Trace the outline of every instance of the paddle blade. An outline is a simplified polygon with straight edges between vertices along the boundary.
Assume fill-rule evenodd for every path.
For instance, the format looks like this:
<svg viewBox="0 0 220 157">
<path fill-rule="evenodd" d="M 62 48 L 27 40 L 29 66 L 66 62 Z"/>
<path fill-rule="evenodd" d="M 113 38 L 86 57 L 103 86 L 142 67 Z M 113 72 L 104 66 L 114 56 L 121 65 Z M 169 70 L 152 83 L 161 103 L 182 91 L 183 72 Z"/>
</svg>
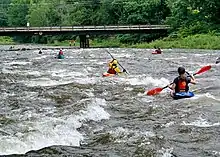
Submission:
<svg viewBox="0 0 220 157">
<path fill-rule="evenodd" d="M 164 88 L 157 88 L 153 89 L 147 92 L 147 95 L 155 95 L 160 93 L 163 89 Z"/>
<path fill-rule="evenodd" d="M 211 69 L 211 65 L 206 66 L 202 67 L 199 71 L 195 73 L 195 75 L 198 74 L 200 74 L 207 71 Z"/>
</svg>

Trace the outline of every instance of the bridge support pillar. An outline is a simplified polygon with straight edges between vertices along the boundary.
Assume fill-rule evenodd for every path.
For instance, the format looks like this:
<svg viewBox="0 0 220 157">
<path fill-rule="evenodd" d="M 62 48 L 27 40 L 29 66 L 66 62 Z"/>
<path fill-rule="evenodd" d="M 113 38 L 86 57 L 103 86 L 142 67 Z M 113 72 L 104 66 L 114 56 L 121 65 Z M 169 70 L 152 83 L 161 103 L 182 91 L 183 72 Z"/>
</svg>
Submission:
<svg viewBox="0 0 220 157">
<path fill-rule="evenodd" d="M 81 35 L 79 36 L 80 40 L 80 48 L 89 48 L 89 36 L 87 35 Z"/>
</svg>

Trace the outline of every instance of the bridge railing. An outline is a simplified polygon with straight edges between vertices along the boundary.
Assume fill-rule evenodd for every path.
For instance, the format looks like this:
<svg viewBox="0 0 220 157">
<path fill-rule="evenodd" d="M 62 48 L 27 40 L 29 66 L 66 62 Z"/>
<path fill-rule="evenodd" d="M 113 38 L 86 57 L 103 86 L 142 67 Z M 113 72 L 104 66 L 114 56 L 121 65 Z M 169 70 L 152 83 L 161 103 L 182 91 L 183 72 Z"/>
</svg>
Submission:
<svg viewBox="0 0 220 157">
<path fill-rule="evenodd" d="M 87 31 L 92 30 L 96 31 L 107 30 L 136 30 L 153 29 L 168 29 L 171 27 L 168 25 L 121 25 L 115 26 L 112 25 L 108 26 L 65 26 L 47 27 L 0 27 L 0 32 L 15 31 L 51 31 Z"/>
</svg>

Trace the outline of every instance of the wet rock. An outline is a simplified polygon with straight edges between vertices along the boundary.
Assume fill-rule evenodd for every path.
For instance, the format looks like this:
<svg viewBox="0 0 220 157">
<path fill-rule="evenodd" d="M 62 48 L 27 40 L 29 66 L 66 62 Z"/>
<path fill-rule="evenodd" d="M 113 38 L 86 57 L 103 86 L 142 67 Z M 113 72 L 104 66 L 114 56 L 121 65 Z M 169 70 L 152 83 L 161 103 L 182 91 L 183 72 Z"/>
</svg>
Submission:
<svg viewBox="0 0 220 157">
<path fill-rule="evenodd" d="M 89 144 L 90 145 L 105 144 L 112 142 L 115 140 L 113 136 L 109 133 L 104 134 L 100 135 L 93 140 L 94 141 Z"/>
<path fill-rule="evenodd" d="M 192 128 L 191 128 L 187 126 L 181 126 L 178 128 L 178 132 L 181 133 L 191 133 L 192 132 Z"/>
</svg>

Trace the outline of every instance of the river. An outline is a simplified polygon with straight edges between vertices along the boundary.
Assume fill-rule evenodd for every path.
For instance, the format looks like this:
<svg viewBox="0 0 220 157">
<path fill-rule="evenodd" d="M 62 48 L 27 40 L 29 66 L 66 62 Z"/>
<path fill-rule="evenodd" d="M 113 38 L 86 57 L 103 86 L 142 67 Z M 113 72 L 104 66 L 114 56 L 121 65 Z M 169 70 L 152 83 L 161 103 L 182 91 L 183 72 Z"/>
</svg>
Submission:
<svg viewBox="0 0 220 157">
<path fill-rule="evenodd" d="M 0 66 L 1 73 L 0 78 L 0 155 L 17 156 L 14 154 L 24 154 L 21 156 L 60 156 L 64 155 L 81 156 L 100 156 L 119 157 L 138 156 L 173 157 L 220 156 L 220 79 L 219 66 L 215 64 L 216 58 L 219 57 L 220 51 L 172 49 L 166 50 L 160 55 L 151 55 L 152 50 L 144 49 L 64 49 L 65 59 L 59 60 L 55 58 L 59 50 L 47 49 L 43 50 L 43 54 L 38 54 L 38 50 L 34 49 L 19 51 L 6 51 L 8 46 L 0 46 L 1 51 Z M 177 68 L 182 65 L 190 72 L 194 74 L 200 67 L 211 64 L 212 68 L 208 71 L 196 76 L 197 85 L 190 85 L 190 89 L 194 91 L 195 96 L 188 99 L 173 100 L 169 95 L 169 90 L 165 89 L 157 96 L 147 96 L 145 91 L 158 87 L 167 86 L 177 75 Z M 103 78 L 101 74 L 107 71 L 107 62 L 112 58 L 106 51 L 111 53 L 129 73 L 129 75 Z"/>
</svg>

